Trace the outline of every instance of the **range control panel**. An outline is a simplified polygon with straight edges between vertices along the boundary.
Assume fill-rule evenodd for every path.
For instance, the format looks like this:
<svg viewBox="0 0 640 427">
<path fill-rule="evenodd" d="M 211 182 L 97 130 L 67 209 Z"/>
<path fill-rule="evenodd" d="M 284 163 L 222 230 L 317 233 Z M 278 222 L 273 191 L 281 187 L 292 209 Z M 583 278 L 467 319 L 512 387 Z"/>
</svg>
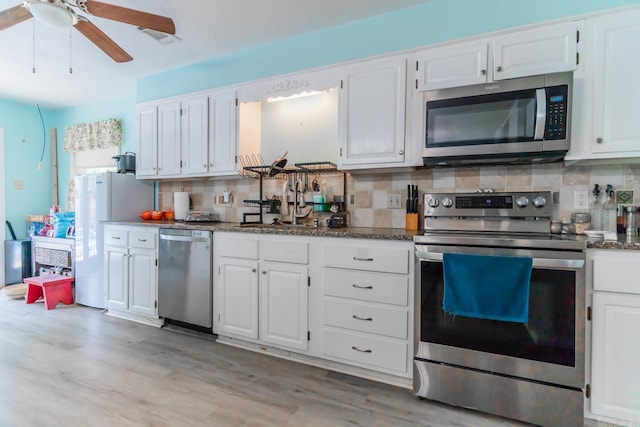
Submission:
<svg viewBox="0 0 640 427">
<path fill-rule="evenodd" d="M 527 218 L 531 217 L 550 218 L 552 214 L 552 193 L 544 192 L 520 192 L 498 193 L 494 192 L 464 193 L 427 193 L 423 194 L 424 217 L 478 217 Z"/>
</svg>

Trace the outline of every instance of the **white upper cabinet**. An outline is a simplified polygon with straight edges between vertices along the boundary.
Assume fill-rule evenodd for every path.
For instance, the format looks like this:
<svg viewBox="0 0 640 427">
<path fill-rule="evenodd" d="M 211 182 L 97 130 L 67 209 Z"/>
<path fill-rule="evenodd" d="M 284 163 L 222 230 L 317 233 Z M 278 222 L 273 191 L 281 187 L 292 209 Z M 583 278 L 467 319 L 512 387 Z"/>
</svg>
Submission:
<svg viewBox="0 0 640 427">
<path fill-rule="evenodd" d="M 391 167 L 406 166 L 410 158 L 405 151 L 406 81 L 406 56 L 398 56 L 355 64 L 346 68 L 340 95 L 339 122 L 339 168 L 346 169 Z"/>
<path fill-rule="evenodd" d="M 566 160 L 617 159 L 640 156 L 640 104 L 633 95 L 640 92 L 640 48 L 640 9 L 633 9 L 622 12 L 595 17 L 586 21 L 585 36 L 585 74 L 580 80 L 576 78 L 573 115 L 572 146 Z"/>
<path fill-rule="evenodd" d="M 493 79 L 498 80 L 575 70 L 577 66 L 578 23 L 574 22 L 545 26 L 545 27 L 511 33 L 493 39 Z"/>
<path fill-rule="evenodd" d="M 208 153 L 208 123 L 209 103 L 207 95 L 202 95 L 182 100 L 181 105 L 182 110 L 181 121 L 181 138 L 180 142 L 181 150 L 181 173 L 184 175 L 194 175 L 207 173 L 208 167 L 207 161 Z"/>
<path fill-rule="evenodd" d="M 236 173 L 237 169 L 237 105 L 236 90 L 222 90 L 214 92 L 209 95 L 209 127 L 208 172 L 212 175 L 227 175 Z"/>
<path fill-rule="evenodd" d="M 437 48 L 429 49 L 416 54 L 417 68 L 417 82 L 416 87 L 418 91 L 422 91 L 486 83 L 487 82 L 488 50 L 489 46 L 486 41 L 463 43 Z"/>
<path fill-rule="evenodd" d="M 137 108 L 138 151 L 136 158 L 136 176 L 153 176 L 157 175 L 157 133 L 158 129 L 157 125 L 158 121 L 157 109 L 157 105 L 146 105 Z"/>
<path fill-rule="evenodd" d="M 137 175 L 141 177 L 166 178 L 224 176 L 236 175 L 237 133 L 237 111 L 235 90 L 220 90 L 207 93 L 146 104 L 138 106 L 137 120 L 138 134 Z"/>
<path fill-rule="evenodd" d="M 158 105 L 158 138 L 157 142 L 158 150 L 158 175 L 163 176 L 175 176 L 180 174 L 181 148 L 180 139 L 181 141 L 181 105 L 179 101 L 165 102 Z"/>
<path fill-rule="evenodd" d="M 416 90 L 422 91 L 479 84 L 506 79 L 575 70 L 577 65 L 578 22 L 569 22 L 506 34 L 487 39 L 460 43 L 425 50 L 416 54 L 417 67 Z"/>
</svg>

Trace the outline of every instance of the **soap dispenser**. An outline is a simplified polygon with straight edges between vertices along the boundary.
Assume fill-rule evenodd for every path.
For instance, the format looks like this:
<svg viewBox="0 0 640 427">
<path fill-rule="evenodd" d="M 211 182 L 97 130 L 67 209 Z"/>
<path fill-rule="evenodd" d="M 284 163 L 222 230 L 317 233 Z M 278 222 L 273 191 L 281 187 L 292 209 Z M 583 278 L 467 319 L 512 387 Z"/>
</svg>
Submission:
<svg viewBox="0 0 640 427">
<path fill-rule="evenodd" d="M 603 207 L 599 199 L 600 192 L 600 188 L 598 184 L 595 184 L 592 192 L 593 198 L 592 207 L 593 211 L 592 220 L 592 225 L 593 229 L 598 231 L 603 230 L 603 219 L 602 217 Z"/>
</svg>

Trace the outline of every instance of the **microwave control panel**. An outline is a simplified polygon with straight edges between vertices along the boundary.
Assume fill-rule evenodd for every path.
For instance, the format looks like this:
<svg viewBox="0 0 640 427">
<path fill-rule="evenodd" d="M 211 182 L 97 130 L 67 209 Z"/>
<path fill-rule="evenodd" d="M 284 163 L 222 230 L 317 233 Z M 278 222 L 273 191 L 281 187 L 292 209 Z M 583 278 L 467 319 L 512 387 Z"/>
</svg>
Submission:
<svg viewBox="0 0 640 427">
<path fill-rule="evenodd" d="M 544 138 L 548 140 L 565 139 L 566 137 L 567 111 L 568 85 L 560 85 L 546 88 L 546 100 L 547 104 L 545 132 Z"/>
</svg>

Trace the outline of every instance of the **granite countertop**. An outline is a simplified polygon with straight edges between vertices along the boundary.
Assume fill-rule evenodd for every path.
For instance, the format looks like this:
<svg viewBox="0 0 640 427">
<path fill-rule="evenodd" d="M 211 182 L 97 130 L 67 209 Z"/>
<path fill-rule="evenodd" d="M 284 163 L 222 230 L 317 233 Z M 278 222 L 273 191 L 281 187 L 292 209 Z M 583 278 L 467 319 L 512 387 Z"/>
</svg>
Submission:
<svg viewBox="0 0 640 427">
<path fill-rule="evenodd" d="M 327 237 L 357 238 L 381 240 L 412 241 L 414 236 L 423 232 L 417 231 L 410 231 L 399 228 L 346 227 L 342 228 L 315 227 L 308 225 L 300 226 L 261 224 L 246 224 L 222 222 L 218 223 L 185 223 L 181 221 L 111 221 L 104 223 L 115 225 L 148 226 L 163 228 L 172 228 L 215 231 L 241 232 L 252 233 L 285 235 Z"/>
<path fill-rule="evenodd" d="M 624 234 L 617 234 L 617 241 L 605 241 L 597 239 L 591 239 L 587 240 L 587 249 L 607 249 L 630 250 L 640 250 L 640 236 L 628 236 Z"/>
<path fill-rule="evenodd" d="M 403 241 L 413 241 L 413 236 L 422 235 L 423 231 L 411 231 L 399 228 L 346 227 L 342 228 L 313 227 L 309 225 L 300 226 L 261 224 L 245 224 L 225 222 L 215 223 L 185 223 L 181 221 L 146 221 L 137 220 L 133 221 L 112 221 L 106 223 L 116 225 L 149 226 L 164 228 L 172 228 L 217 231 L 238 232 L 285 235 L 354 238 Z M 618 241 L 605 241 L 595 238 L 587 240 L 587 249 L 639 250 L 640 250 L 640 236 L 627 236 L 623 234 L 617 234 Z"/>
</svg>

